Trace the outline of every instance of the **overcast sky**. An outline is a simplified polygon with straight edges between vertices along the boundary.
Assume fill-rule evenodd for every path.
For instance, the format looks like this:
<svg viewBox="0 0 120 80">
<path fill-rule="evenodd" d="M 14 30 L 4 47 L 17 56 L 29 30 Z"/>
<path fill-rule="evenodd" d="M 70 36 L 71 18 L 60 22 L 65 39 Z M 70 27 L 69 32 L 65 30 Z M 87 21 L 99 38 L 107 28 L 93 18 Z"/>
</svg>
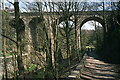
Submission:
<svg viewBox="0 0 120 80">
<path fill-rule="evenodd" d="M 94 27 L 95 23 L 92 19 L 92 21 L 89 21 L 84 24 L 83 25 L 81 29 L 83 30 L 87 29 L 85 30 L 95 30 L 95 25 Z M 96 22 L 96 26 L 102 27 L 102 25 L 98 22 Z"/>
</svg>

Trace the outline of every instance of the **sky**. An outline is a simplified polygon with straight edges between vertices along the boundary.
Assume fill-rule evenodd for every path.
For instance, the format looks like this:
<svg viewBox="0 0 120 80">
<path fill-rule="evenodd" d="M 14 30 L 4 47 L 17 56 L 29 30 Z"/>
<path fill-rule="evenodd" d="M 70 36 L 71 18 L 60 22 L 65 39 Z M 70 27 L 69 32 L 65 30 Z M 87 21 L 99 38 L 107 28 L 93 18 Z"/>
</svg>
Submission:
<svg viewBox="0 0 120 80">
<path fill-rule="evenodd" d="M 112 2 L 110 1 L 115 2 L 116 2 L 120 1 L 120 0 L 17 0 L 21 2 L 19 3 L 21 10 L 21 11 L 25 12 L 26 10 L 21 7 L 25 7 L 25 4 L 23 3 L 28 2 L 38 2 L 42 1 L 40 2 L 45 1 L 45 2 L 52 1 L 50 2 L 54 1 L 52 2 L 64 1 L 62 2 L 68 1 L 66 2 L 71 1 L 76 2 L 74 1 L 83 2 L 104 2 L 102 1 L 107 2 Z M 14 0 L 2 0 L 0 1 L 4 1 L 4 6 L 5 4 L 4 8 L 6 6 L 13 9 L 14 8 L 13 5 L 8 2 L 9 1 L 13 3 L 14 3 Z M 0 6 L 1 8 L 1 4 Z M 81 9 L 80 7 L 79 9 Z M 107 5 L 108 5 L 108 4 L 107 3 Z M 15 1 L 16 1 L 16 0 L 15 0 Z"/>
<path fill-rule="evenodd" d="M 92 21 L 89 21 L 84 24 L 83 25 L 81 29 L 84 30 L 95 30 L 95 25 L 94 27 L 95 23 L 92 19 Z M 100 25 L 98 26 L 102 27 L 102 25 L 98 22 L 96 22 L 96 26 Z"/>
</svg>

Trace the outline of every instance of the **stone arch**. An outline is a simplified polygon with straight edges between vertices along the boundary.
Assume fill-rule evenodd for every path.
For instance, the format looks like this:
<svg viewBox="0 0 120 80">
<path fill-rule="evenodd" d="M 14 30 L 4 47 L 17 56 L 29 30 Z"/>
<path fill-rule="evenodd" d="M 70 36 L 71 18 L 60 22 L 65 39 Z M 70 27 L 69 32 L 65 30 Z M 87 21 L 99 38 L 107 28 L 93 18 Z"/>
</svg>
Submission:
<svg viewBox="0 0 120 80">
<path fill-rule="evenodd" d="M 44 19 L 41 17 L 35 17 L 30 20 L 32 21 L 30 21 L 28 26 L 29 26 L 32 39 L 33 47 L 36 52 L 38 49 L 37 44 L 38 46 L 37 35 L 36 37 L 37 33 L 37 29 L 35 28 L 37 28 L 37 24 L 41 23 Z"/>
<path fill-rule="evenodd" d="M 80 26 L 80 30 L 83 25 L 84 24 L 89 21 L 93 20 L 99 22 L 102 26 L 105 33 L 106 30 L 104 20 L 99 17 L 89 17 L 85 19 L 84 19 L 81 24 Z"/>
<path fill-rule="evenodd" d="M 89 18 L 85 18 L 81 23 L 80 28 L 80 45 L 82 48 L 82 44 L 81 41 L 82 43 L 81 39 L 82 35 L 81 37 L 81 27 L 87 22 L 93 20 L 98 22 L 102 25 L 103 29 L 103 38 L 104 36 L 106 31 L 105 24 L 103 19 L 99 17 L 87 17 Z M 98 44 L 99 44 L 99 43 L 98 42 Z"/>
</svg>

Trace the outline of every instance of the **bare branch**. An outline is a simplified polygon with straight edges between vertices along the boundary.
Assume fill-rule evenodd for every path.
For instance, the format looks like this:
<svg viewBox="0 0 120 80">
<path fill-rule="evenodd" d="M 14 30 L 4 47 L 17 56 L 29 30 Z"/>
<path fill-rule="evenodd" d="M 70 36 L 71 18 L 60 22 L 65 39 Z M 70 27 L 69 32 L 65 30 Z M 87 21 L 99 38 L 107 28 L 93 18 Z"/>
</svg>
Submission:
<svg viewBox="0 0 120 80">
<path fill-rule="evenodd" d="M 10 2 L 12 1 L 7 0 L 10 4 L 14 5 L 14 3 Z"/>
<path fill-rule="evenodd" d="M 6 38 L 17 44 L 17 41 L 14 40 L 7 36 L 3 34 L 0 34 L 1 35 Z"/>
</svg>

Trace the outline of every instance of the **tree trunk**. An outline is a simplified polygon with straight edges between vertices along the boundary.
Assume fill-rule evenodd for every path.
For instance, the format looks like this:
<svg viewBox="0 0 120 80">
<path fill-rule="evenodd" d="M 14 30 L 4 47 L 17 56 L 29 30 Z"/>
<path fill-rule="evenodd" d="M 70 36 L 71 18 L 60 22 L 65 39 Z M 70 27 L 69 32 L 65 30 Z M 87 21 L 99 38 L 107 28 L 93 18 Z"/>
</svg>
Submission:
<svg viewBox="0 0 120 80">
<path fill-rule="evenodd" d="M 50 73 L 54 73 L 51 71 L 53 70 L 52 67 L 52 54 L 51 41 L 51 34 L 50 27 L 45 27 L 50 25 L 48 24 L 46 24 L 43 29 L 45 33 L 46 37 L 46 42 L 45 46 L 46 50 L 45 48 L 46 54 L 46 62 L 47 64 L 45 68 L 45 78 L 51 78 Z M 47 23 L 49 23 L 49 19 L 46 20 L 48 20 Z"/>
<path fill-rule="evenodd" d="M 75 15 L 75 49 L 76 49 L 76 53 L 79 60 L 80 60 L 80 55 L 79 52 L 81 49 L 80 48 L 81 45 L 80 45 L 79 39 L 80 40 L 80 34 L 79 34 L 80 32 L 78 30 L 80 30 L 77 28 L 77 19 L 76 19 L 76 15 Z M 79 32 L 79 33 L 78 32 Z M 78 34 L 79 34 L 79 35 Z"/>
<path fill-rule="evenodd" d="M 22 57 L 21 44 L 21 38 L 22 34 L 21 33 L 21 28 L 20 30 L 21 26 L 21 25 L 19 21 L 20 20 L 19 16 L 20 18 L 19 11 L 19 2 L 14 2 L 15 14 L 16 28 L 17 44 L 17 61 L 18 65 L 19 75 L 22 75 L 24 71 L 24 65 L 23 67 Z"/>
<path fill-rule="evenodd" d="M 7 38 L 3 37 L 3 52 L 4 62 L 4 66 L 5 76 L 6 80 L 8 79 L 7 67 L 6 54 L 6 39 Z M 2 15 L 2 20 L 3 18 L 2 25 L 3 26 L 2 33 L 4 35 L 6 35 L 6 28 L 5 21 L 5 17 L 6 16 Z"/>
<path fill-rule="evenodd" d="M 67 55 L 68 63 L 70 66 L 70 51 L 69 46 L 70 48 L 69 43 L 69 35 L 70 35 L 68 31 L 69 31 L 69 25 L 68 20 L 65 22 L 66 26 L 66 31 L 65 29 L 66 33 L 66 41 L 67 51 Z"/>
</svg>

